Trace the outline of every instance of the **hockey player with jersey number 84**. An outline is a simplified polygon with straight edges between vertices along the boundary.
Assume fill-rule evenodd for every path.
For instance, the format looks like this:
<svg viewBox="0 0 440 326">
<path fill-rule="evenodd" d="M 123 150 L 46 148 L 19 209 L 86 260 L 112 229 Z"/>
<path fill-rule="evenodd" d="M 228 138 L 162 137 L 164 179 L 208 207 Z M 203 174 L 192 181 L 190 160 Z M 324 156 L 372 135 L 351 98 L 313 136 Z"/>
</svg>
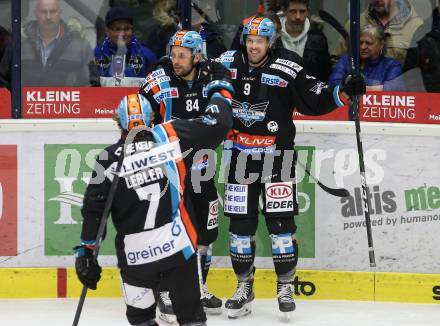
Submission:
<svg viewBox="0 0 440 326">
<path fill-rule="evenodd" d="M 294 217 L 299 211 L 296 200 L 295 167 L 296 155 L 292 150 L 294 145 L 295 127 L 292 121 L 293 108 L 306 115 L 323 115 L 348 103 L 350 96 L 365 94 L 365 82 L 363 77 L 354 73 L 346 76 L 341 84 L 333 88 L 313 77 L 306 74 L 301 58 L 294 52 L 273 47 L 276 37 L 276 30 L 274 24 L 269 18 L 253 18 L 244 26 L 241 38 L 242 51 L 229 51 L 224 53 L 216 60 L 222 63 L 230 70 L 235 93 L 233 100 L 233 127 L 228 136 L 228 144 L 225 148 L 225 153 L 230 153 L 229 171 L 225 185 L 224 200 L 224 214 L 230 218 L 229 232 L 230 236 L 230 255 L 233 269 L 238 279 L 236 291 L 225 303 L 230 318 L 240 317 L 251 312 L 251 303 L 254 299 L 253 284 L 256 243 L 254 239 L 258 223 L 259 196 L 262 195 L 262 210 L 272 243 L 272 256 L 277 277 L 277 292 L 279 308 L 289 319 L 291 311 L 295 310 L 292 287 L 298 258 L 298 246 L 295 236 L 296 228 Z"/>
<path fill-rule="evenodd" d="M 186 188 L 186 179 L 198 150 L 207 148 L 214 149 L 221 143 L 232 124 L 230 99 L 233 88 L 229 82 L 216 80 L 205 87 L 210 100 L 203 115 L 196 119 L 172 121 L 152 127 L 154 116 L 150 103 L 142 94 L 132 94 L 124 97 L 118 108 L 119 122 L 121 129 L 121 140 L 106 148 L 99 156 L 85 195 L 82 209 L 83 221 L 80 245 L 76 247 L 76 272 L 80 281 L 88 288 L 95 290 L 100 279 L 101 269 L 95 256 L 95 246 L 100 246 L 100 239 L 96 240 L 107 202 L 114 176 L 118 171 L 118 157 L 125 151 L 110 210 L 116 233 L 115 245 L 124 298 L 127 307 L 126 314 L 130 324 L 139 326 L 158 325 L 155 320 L 156 308 L 155 291 L 160 281 L 167 281 L 175 314 L 180 325 L 206 326 L 206 319 L 201 300 L 196 255 L 198 234 Z"/>
</svg>

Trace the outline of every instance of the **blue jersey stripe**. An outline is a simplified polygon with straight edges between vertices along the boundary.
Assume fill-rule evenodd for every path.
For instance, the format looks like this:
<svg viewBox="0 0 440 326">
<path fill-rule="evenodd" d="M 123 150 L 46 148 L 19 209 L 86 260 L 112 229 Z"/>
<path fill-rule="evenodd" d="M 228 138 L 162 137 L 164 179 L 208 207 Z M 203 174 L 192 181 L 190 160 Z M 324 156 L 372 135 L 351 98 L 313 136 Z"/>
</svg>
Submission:
<svg viewBox="0 0 440 326">
<path fill-rule="evenodd" d="M 172 216 L 174 220 L 177 217 L 179 213 L 178 211 L 180 199 L 180 195 L 179 191 L 180 187 L 179 175 L 177 165 L 175 161 L 168 161 L 165 165 L 167 175 L 169 182 L 171 196 L 171 200 Z M 161 125 L 157 125 L 152 131 L 154 139 L 157 144 L 164 144 L 169 143 L 168 135 L 164 129 Z"/>
</svg>

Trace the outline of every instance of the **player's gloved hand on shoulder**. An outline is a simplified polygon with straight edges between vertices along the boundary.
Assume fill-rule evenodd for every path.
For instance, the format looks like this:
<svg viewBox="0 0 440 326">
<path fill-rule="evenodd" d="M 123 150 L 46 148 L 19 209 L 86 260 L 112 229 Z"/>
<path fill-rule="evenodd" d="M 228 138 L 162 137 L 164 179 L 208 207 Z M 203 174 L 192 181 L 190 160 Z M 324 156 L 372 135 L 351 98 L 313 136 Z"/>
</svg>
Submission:
<svg viewBox="0 0 440 326">
<path fill-rule="evenodd" d="M 227 81 L 223 80 L 214 80 L 212 81 L 206 85 L 206 90 L 207 94 L 210 99 L 214 97 L 222 97 L 231 100 L 234 93 L 234 89 L 231 83 Z"/>
<path fill-rule="evenodd" d="M 366 84 L 365 79 L 360 73 L 352 72 L 345 76 L 341 86 L 341 91 L 348 95 L 349 97 L 360 96 L 366 93 Z"/>
<path fill-rule="evenodd" d="M 101 277 L 101 272 L 102 270 L 93 254 L 94 244 L 83 244 L 73 248 L 75 251 L 75 265 L 76 273 L 79 279 L 83 285 L 92 290 L 96 290 L 97 284 Z"/>
</svg>

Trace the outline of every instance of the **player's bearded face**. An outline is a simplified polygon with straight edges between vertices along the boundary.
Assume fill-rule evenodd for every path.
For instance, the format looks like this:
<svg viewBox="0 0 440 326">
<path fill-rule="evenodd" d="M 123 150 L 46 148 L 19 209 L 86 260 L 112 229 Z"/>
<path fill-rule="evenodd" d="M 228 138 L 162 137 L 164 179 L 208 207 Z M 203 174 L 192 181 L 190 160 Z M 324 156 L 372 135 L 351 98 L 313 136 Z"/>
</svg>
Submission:
<svg viewBox="0 0 440 326">
<path fill-rule="evenodd" d="M 194 67 L 196 59 L 193 57 L 192 52 L 189 48 L 177 46 L 174 46 L 171 51 L 171 55 L 170 56 L 175 74 L 180 77 L 184 77 L 191 73 Z"/>
<path fill-rule="evenodd" d="M 257 64 L 261 62 L 267 55 L 269 50 L 269 42 L 267 37 L 252 35 L 248 35 L 246 38 L 246 48 L 248 60 L 251 64 Z"/>
</svg>

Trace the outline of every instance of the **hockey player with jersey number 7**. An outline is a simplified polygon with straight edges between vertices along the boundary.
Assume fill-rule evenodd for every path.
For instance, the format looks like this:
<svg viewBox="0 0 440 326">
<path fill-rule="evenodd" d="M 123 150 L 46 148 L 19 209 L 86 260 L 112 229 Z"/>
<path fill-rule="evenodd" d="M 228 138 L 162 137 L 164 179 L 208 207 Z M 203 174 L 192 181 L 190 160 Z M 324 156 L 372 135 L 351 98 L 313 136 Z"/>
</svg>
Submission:
<svg viewBox="0 0 440 326">
<path fill-rule="evenodd" d="M 364 94 L 366 86 L 363 77 L 353 72 L 345 77 L 341 85 L 332 88 L 312 76 L 306 74 L 301 58 L 293 52 L 273 47 L 276 39 L 276 32 L 274 24 L 269 18 L 251 18 L 243 29 L 241 40 L 242 50 L 225 52 L 217 60 L 230 69 L 235 93 L 233 100 L 233 129 L 228 135 L 230 155 L 230 164 L 225 185 L 224 202 L 224 214 L 230 218 L 230 254 L 232 265 L 238 281 L 236 292 L 225 303 L 230 318 L 236 318 L 251 313 L 251 303 L 254 299 L 253 282 L 255 269 L 254 265 L 256 246 L 254 236 L 257 230 L 259 197 L 261 192 L 263 200 L 262 210 L 272 243 L 272 254 L 277 280 L 277 292 L 279 308 L 288 319 L 295 306 L 292 288 L 298 257 L 298 245 L 295 238 L 296 226 L 293 216 L 299 212 L 296 200 L 295 168 L 293 150 L 295 134 L 295 127 L 291 120 L 294 107 L 301 113 L 309 115 L 322 115 L 348 103 L 350 97 Z M 282 164 L 289 159 L 290 164 Z"/>
<path fill-rule="evenodd" d="M 119 124 L 121 129 L 121 140 L 106 148 L 98 157 L 92 178 L 86 190 L 82 209 L 83 221 L 80 245 L 76 247 L 75 264 L 77 276 L 84 286 L 74 323 L 77 325 L 87 288 L 96 289 L 101 273 L 97 258 L 103 231 L 110 211 L 116 231 L 115 245 L 124 298 L 127 307 L 126 314 L 130 324 L 139 326 L 158 325 L 155 320 L 156 304 L 154 293 L 160 281 L 164 280 L 168 284 L 174 311 L 180 325 L 206 326 L 206 317 L 202 305 L 196 255 L 198 234 L 193 218 L 192 208 L 189 204 L 186 178 L 198 149 L 214 149 L 221 143 L 232 124 L 230 101 L 233 88 L 227 80 L 215 80 L 205 87 L 210 100 L 204 114 L 193 120 L 175 120 L 152 127 L 154 117 L 150 103 L 140 93 L 125 96 L 118 107 Z M 118 164 L 120 155 L 125 155 L 122 163 Z M 116 185 L 112 186 L 116 173 L 118 178 Z M 185 157 L 184 152 L 190 152 Z"/>
</svg>

